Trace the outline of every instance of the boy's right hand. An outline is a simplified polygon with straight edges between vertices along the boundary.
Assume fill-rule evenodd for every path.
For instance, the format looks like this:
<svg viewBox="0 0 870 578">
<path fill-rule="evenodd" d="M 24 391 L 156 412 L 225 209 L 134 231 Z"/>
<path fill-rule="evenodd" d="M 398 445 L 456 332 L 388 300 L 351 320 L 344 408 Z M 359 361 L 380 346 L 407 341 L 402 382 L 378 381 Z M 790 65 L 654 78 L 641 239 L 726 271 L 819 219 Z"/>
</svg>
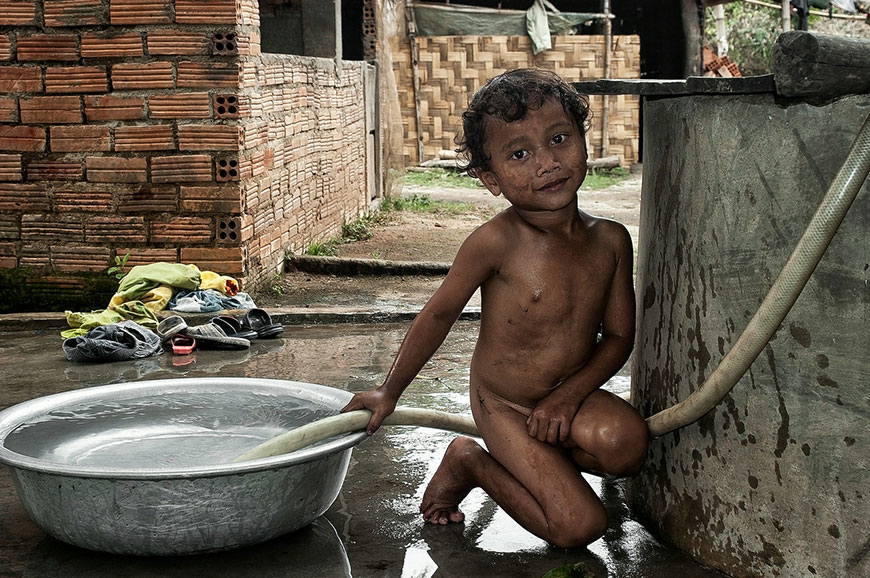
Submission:
<svg viewBox="0 0 870 578">
<path fill-rule="evenodd" d="M 352 411 L 365 409 L 371 411 L 372 415 L 366 428 L 366 433 L 371 436 L 378 430 L 384 420 L 388 416 L 395 410 L 397 401 L 388 396 L 382 389 L 378 388 L 373 390 L 357 393 L 347 405 L 341 409 L 341 413 Z"/>
</svg>

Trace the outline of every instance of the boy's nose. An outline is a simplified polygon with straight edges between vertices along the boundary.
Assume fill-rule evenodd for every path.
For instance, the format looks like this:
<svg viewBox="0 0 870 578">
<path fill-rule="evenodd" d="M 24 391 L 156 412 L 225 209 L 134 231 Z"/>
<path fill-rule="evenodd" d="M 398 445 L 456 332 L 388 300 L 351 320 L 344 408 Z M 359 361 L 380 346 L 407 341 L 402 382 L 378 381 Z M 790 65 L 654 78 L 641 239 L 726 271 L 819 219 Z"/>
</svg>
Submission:
<svg viewBox="0 0 870 578">
<path fill-rule="evenodd" d="M 559 167 L 559 164 L 553 153 L 549 151 L 543 151 L 538 153 L 538 175 L 546 174 Z"/>
</svg>

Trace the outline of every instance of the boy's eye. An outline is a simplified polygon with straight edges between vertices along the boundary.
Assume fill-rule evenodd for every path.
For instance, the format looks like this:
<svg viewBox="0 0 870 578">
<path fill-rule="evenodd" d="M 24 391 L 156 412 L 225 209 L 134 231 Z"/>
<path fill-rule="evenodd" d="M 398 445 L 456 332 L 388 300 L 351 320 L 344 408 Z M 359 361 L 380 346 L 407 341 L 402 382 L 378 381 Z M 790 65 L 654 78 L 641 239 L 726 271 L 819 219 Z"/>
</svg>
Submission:
<svg viewBox="0 0 870 578">
<path fill-rule="evenodd" d="M 558 134 L 553 137 L 552 142 L 555 144 L 560 144 L 566 140 L 567 136 L 568 135 L 562 134 Z"/>
<path fill-rule="evenodd" d="M 516 151 L 511 154 L 511 158 L 518 160 L 520 160 L 526 157 L 528 153 L 524 150 L 519 150 L 517 151 Z"/>
</svg>

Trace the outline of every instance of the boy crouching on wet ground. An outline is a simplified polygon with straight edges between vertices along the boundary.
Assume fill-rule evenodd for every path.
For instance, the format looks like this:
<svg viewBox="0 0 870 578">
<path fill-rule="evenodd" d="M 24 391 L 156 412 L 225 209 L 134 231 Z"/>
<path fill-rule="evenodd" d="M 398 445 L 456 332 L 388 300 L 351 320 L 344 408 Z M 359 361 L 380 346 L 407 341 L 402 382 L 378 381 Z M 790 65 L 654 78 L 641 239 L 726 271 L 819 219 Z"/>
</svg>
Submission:
<svg viewBox="0 0 870 578">
<path fill-rule="evenodd" d="M 635 329 L 635 301 L 632 278 L 633 251 L 630 237 L 623 225 L 578 210 L 578 191 L 587 173 L 584 127 L 589 106 L 571 85 L 552 72 L 524 68 L 495 77 L 476 93 L 463 117 L 464 134 L 459 144 L 468 161 L 467 172 L 479 178 L 494 196 L 502 195 L 513 205 L 478 228 L 464 241 L 445 280 L 412 323 L 382 386 L 356 395 L 342 411 L 365 409 L 373 411 L 367 430 L 371 435 L 394 409 L 401 394 L 440 345 L 478 287 L 482 298 L 480 329 L 470 368 L 471 410 L 487 449 L 466 437 L 453 440 L 425 492 L 420 509 L 427 523 L 447 524 L 465 519 L 458 505 L 473 487 L 481 487 L 523 527 L 557 547 L 582 547 L 602 536 L 607 525 L 605 508 L 580 472 L 627 477 L 638 473 L 647 451 L 648 431 L 644 420 L 628 402 L 599 388 L 624 365 L 632 349 Z"/>
</svg>

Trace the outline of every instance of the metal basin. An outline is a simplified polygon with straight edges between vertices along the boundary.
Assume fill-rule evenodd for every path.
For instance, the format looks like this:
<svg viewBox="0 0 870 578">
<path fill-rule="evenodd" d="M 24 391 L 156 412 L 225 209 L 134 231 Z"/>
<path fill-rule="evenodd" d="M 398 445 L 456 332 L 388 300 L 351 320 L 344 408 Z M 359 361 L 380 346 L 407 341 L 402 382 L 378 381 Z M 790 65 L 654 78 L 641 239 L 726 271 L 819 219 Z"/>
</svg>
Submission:
<svg viewBox="0 0 870 578">
<path fill-rule="evenodd" d="M 0 411 L 0 462 L 10 465 L 18 496 L 30 516 L 45 532 L 62 541 L 93 550 L 134 555 L 167 555 L 217 551 L 258 543 L 308 525 L 330 507 L 342 487 L 353 445 L 366 438 L 364 431 L 340 436 L 290 454 L 232 464 L 236 456 L 268 439 L 300 425 L 334 414 L 352 398 L 349 392 L 309 383 L 245 378 L 192 378 L 139 382 L 95 387 L 42 397 Z"/>
</svg>

